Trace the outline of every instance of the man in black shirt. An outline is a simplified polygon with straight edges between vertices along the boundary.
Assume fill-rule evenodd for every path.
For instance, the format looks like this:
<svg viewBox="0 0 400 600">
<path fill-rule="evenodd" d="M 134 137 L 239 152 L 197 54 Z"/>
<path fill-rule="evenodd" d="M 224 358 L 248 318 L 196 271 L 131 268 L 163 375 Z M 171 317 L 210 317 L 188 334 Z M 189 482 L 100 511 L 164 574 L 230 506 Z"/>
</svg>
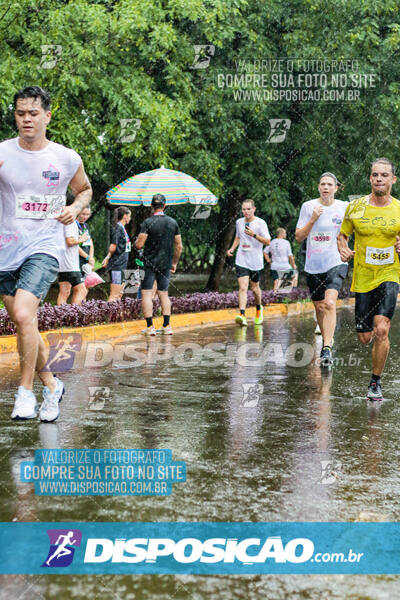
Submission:
<svg viewBox="0 0 400 600">
<path fill-rule="evenodd" d="M 173 334 L 170 324 L 171 304 L 168 295 L 168 291 L 170 272 L 174 273 L 182 251 L 182 242 L 178 224 L 174 219 L 164 214 L 166 199 L 162 194 L 155 194 L 152 199 L 153 215 L 142 223 L 140 233 L 135 244 L 138 249 L 144 248 L 144 278 L 141 286 L 142 294 L 142 308 L 147 324 L 146 334 L 152 336 L 156 334 L 152 319 L 153 308 L 152 299 L 152 289 L 155 280 L 157 283 L 157 292 L 159 296 L 164 320 L 161 332 L 165 334 Z"/>
</svg>

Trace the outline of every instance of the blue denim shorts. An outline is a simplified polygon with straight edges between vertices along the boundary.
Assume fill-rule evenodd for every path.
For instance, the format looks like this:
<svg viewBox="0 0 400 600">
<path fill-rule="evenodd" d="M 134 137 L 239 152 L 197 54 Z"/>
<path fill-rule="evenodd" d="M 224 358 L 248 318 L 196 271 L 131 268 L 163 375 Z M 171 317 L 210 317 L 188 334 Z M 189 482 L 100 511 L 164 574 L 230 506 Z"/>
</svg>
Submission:
<svg viewBox="0 0 400 600">
<path fill-rule="evenodd" d="M 0 295 L 4 295 L 15 296 L 17 289 L 23 289 L 30 292 L 42 301 L 44 299 L 51 285 L 55 280 L 58 274 L 59 266 L 57 259 L 47 254 L 39 253 L 28 257 L 20 267 L 14 271 L 0 271 Z"/>
<path fill-rule="evenodd" d="M 110 275 L 111 273 L 111 283 L 113 284 L 122 285 L 125 281 L 125 272 L 124 268 L 119 270 L 111 270 Z"/>
</svg>

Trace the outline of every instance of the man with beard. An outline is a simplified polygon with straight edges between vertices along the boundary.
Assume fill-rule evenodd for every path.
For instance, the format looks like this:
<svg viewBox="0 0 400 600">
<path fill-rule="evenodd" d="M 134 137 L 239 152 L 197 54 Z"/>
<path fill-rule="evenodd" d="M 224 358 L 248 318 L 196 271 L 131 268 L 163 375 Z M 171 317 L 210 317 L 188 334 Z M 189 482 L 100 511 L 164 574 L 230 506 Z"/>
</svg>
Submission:
<svg viewBox="0 0 400 600">
<path fill-rule="evenodd" d="M 358 338 L 362 344 L 368 344 L 373 340 L 372 353 L 372 374 L 368 389 L 367 398 L 371 400 L 382 400 L 381 377 L 390 348 L 389 331 L 396 304 L 398 294 L 400 266 L 398 254 L 400 250 L 400 202 L 391 196 L 391 188 L 396 181 L 395 168 L 392 162 L 386 158 L 378 158 L 372 162 L 370 179 L 372 191 L 370 195 L 353 200 L 347 208 L 338 239 L 338 249 L 342 260 L 347 261 L 354 257 L 354 270 L 351 290 L 356 293 L 355 315 Z M 355 237 L 354 251 L 348 247 L 348 238 L 353 232 Z"/>
</svg>

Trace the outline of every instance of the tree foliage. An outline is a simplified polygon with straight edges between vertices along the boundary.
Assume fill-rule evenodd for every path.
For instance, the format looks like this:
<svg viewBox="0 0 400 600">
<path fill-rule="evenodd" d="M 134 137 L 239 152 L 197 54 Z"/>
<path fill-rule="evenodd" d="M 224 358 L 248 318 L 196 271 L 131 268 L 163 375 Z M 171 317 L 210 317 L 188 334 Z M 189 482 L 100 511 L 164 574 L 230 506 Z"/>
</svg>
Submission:
<svg viewBox="0 0 400 600">
<path fill-rule="evenodd" d="M 104 205 L 105 191 L 135 173 L 165 165 L 192 174 L 221 198 L 208 221 L 191 221 L 188 210 L 174 211 L 185 235 L 184 267 L 193 268 L 215 262 L 209 285 L 217 289 L 227 247 L 231 240 L 241 200 L 250 197 L 257 201 L 257 214 L 267 219 L 272 232 L 277 225 L 287 226 L 292 235 L 301 202 L 316 196 L 319 176 L 325 170 L 333 171 L 346 186 L 340 197 L 368 192 L 368 163 L 376 156 L 385 155 L 398 163 L 399 153 L 395 134 L 400 115 L 399 80 L 400 18 L 395 0 L 335 0 L 328 4 L 319 0 L 294 0 L 290 2 L 243 0 L 150 0 L 96 1 L 22 0 L 17 4 L 0 0 L 0 82 L 1 140 L 15 135 L 11 105 L 15 90 L 33 83 L 49 88 L 53 99 L 53 115 L 49 130 L 51 138 L 80 152 L 95 190 L 94 205 Z M 233 89 L 219 85 L 228 74 L 240 74 L 239 60 L 272 59 L 357 61 L 358 73 L 377 74 L 376 86 L 361 90 L 358 102 L 307 102 L 284 99 L 280 101 L 235 99 Z M 290 119 L 290 128 L 283 143 L 269 142 L 270 119 Z M 214 46 L 207 69 L 194 68 L 195 45 Z M 137 123 L 133 142 L 121 142 L 123 119 Z M 43 46 L 61 47 L 54 67 L 46 68 Z"/>
</svg>

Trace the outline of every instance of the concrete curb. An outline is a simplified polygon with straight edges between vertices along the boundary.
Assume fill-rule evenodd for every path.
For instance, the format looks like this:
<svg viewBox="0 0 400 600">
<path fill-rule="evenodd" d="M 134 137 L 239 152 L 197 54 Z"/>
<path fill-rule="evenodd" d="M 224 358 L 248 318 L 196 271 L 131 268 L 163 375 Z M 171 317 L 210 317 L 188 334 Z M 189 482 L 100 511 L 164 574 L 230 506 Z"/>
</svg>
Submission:
<svg viewBox="0 0 400 600">
<path fill-rule="evenodd" d="M 90 342 L 111 340 L 120 341 L 133 335 L 139 334 L 146 326 L 146 320 L 137 320 L 76 328 L 63 328 L 39 332 L 46 343 L 48 334 L 62 334 L 66 335 L 76 333 L 82 335 L 82 341 Z M 239 311 L 235 309 L 214 310 L 195 313 L 188 313 L 172 315 L 171 324 L 174 329 L 201 326 L 216 323 L 232 322 Z M 312 302 L 299 302 L 291 304 L 270 304 L 264 307 L 264 317 L 285 316 L 313 312 L 314 307 Z M 17 353 L 16 335 L 0 336 L 0 354 Z M 354 298 L 336 301 L 338 307 L 350 306 L 354 305 Z M 254 318 L 256 311 L 255 307 L 249 307 L 246 311 L 246 317 Z M 158 317 L 153 320 L 155 327 L 162 327 L 162 318 Z"/>
</svg>

